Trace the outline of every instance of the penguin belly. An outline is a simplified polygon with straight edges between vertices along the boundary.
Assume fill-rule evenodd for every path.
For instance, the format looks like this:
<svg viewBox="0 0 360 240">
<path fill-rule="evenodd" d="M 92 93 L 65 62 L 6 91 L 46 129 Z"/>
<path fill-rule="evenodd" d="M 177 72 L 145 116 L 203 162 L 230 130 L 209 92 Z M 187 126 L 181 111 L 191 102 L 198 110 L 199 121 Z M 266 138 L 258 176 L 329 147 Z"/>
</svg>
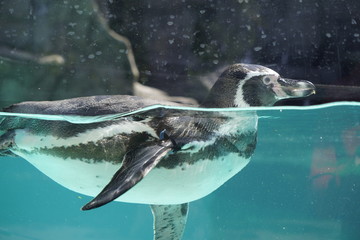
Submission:
<svg viewBox="0 0 360 240">
<path fill-rule="evenodd" d="M 229 153 L 216 159 L 199 159 L 192 163 L 184 163 L 170 169 L 163 167 L 156 167 L 140 182 L 116 200 L 123 202 L 151 204 L 178 204 L 193 201 L 203 197 L 209 194 L 218 188 L 237 173 L 248 164 L 250 158 L 241 157 L 236 153 Z M 81 159 L 66 159 L 41 153 L 34 153 L 12 150 L 12 152 L 25 159 L 31 164 L 54 181 L 66 188 L 78 193 L 94 197 L 105 187 L 115 173 L 122 165 L 104 161 L 98 162 L 88 162 Z M 163 161 L 167 161 L 166 157 Z"/>
<path fill-rule="evenodd" d="M 192 141 L 182 146 L 180 150 L 166 156 L 138 183 L 125 193 L 115 200 L 117 201 L 150 204 L 180 204 L 196 200 L 211 193 L 244 168 L 250 161 L 251 154 L 245 154 L 249 146 L 255 148 L 257 123 L 257 118 L 252 115 L 241 119 L 234 119 L 221 126 L 210 139 Z M 123 152 L 118 154 L 115 160 L 112 152 L 119 151 L 119 144 L 125 137 L 135 132 L 144 132 L 149 133 L 151 139 L 158 139 L 154 129 L 143 123 L 127 121 L 120 121 L 111 125 L 87 130 L 81 133 L 65 138 L 59 138 L 50 134 L 46 135 L 24 129 L 15 130 L 13 139 L 14 145 L 10 150 L 15 154 L 25 159 L 43 173 L 59 184 L 75 192 L 90 196 L 97 196 L 109 182 L 122 165 Z M 110 138 L 118 138 L 109 149 L 107 144 Z M 244 132 L 250 132 L 248 139 L 243 137 Z M 229 132 L 234 130 L 233 135 L 222 135 Z M 94 153 L 89 155 L 86 149 Z M 93 151 L 97 146 L 99 151 Z"/>
<path fill-rule="evenodd" d="M 243 158 L 234 153 L 229 153 L 229 154 L 218 159 L 201 159 L 193 164 L 186 164 L 172 169 L 160 168 L 154 168 L 145 178 L 117 200 L 119 201 L 130 202 L 154 204 L 162 205 L 165 204 L 180 204 L 190 202 L 206 196 L 214 191 L 245 167 L 249 162 L 251 158 Z"/>
<path fill-rule="evenodd" d="M 218 188 L 237 173 L 248 164 L 251 158 L 243 158 L 234 153 L 231 153 L 218 159 L 200 159 L 193 164 L 184 164 L 181 166 L 170 169 L 164 168 L 155 168 L 140 182 L 116 200 L 117 201 L 134 203 L 153 204 L 179 204 L 196 200 L 209 194 Z M 27 154 L 22 151 L 12 151 L 26 160 L 31 164 L 54 181 L 66 188 L 78 193 L 94 197 L 104 188 L 121 165 L 107 162 L 95 163 L 91 163 L 85 162 L 79 159 L 63 159 L 55 156 L 51 156 L 43 154 Z"/>
<path fill-rule="evenodd" d="M 89 196 L 96 196 L 106 185 L 111 179 L 113 175 L 121 166 L 121 164 L 115 164 L 108 162 L 91 163 L 83 161 L 83 159 L 64 159 L 60 157 L 39 153 L 34 154 L 21 151 L 12 150 L 13 153 L 23 158 L 40 171 L 54 181 L 64 187 L 75 192 Z"/>
</svg>

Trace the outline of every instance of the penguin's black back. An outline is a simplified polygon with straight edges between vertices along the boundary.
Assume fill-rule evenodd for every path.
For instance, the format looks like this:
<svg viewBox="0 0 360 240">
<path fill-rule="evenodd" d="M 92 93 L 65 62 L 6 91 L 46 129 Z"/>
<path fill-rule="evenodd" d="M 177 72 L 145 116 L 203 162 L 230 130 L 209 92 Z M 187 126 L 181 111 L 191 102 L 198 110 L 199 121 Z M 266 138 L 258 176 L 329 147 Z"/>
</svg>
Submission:
<svg viewBox="0 0 360 240">
<path fill-rule="evenodd" d="M 101 115 L 130 112 L 149 106 L 159 104 L 170 106 L 175 106 L 180 104 L 167 101 L 160 101 L 149 99 L 145 99 L 137 96 L 119 95 L 102 95 L 100 96 L 96 96 L 82 97 L 62 100 L 54 101 L 34 101 L 15 104 L 3 109 L 4 112 L 26 113 L 31 114 L 39 114 L 62 115 L 96 116 Z"/>
</svg>

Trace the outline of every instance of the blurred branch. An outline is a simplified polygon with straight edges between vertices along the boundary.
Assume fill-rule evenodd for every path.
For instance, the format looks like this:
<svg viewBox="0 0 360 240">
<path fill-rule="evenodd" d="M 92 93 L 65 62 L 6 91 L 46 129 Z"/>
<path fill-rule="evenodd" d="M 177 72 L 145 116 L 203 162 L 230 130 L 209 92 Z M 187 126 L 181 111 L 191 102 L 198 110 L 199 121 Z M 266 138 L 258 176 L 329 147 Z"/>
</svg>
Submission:
<svg viewBox="0 0 360 240">
<path fill-rule="evenodd" d="M 4 46 L 0 46 L 0 58 L 4 58 L 11 61 L 28 62 L 36 62 L 40 64 L 62 65 L 66 62 L 65 61 L 64 57 L 58 54 L 54 54 L 43 56 L 38 56 L 32 53 L 24 51 L 9 48 Z"/>
<path fill-rule="evenodd" d="M 127 55 L 129 62 L 131 70 L 135 80 L 138 80 L 139 76 L 139 72 L 138 68 L 136 64 L 135 57 L 133 52 L 131 43 L 128 38 L 125 37 L 117 33 L 110 28 L 106 19 L 103 15 L 99 9 L 98 3 L 94 0 L 93 1 L 93 7 L 98 17 L 102 27 L 104 28 L 111 37 L 120 42 L 124 43 L 127 49 Z"/>
</svg>

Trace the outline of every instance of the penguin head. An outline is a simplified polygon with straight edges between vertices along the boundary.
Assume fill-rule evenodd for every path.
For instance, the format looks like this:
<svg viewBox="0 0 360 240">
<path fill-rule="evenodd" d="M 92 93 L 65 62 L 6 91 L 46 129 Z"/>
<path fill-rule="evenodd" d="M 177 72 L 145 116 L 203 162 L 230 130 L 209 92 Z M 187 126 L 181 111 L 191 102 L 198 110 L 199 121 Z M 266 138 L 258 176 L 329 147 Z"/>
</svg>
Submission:
<svg viewBox="0 0 360 240">
<path fill-rule="evenodd" d="M 311 82 L 303 80 L 295 80 L 283 78 L 276 72 L 271 69 L 260 65 L 246 64 L 234 64 L 227 68 L 221 75 L 210 91 L 208 96 L 202 106 L 207 107 L 238 107 L 261 106 L 270 106 L 281 99 L 305 97 L 315 93 L 315 87 Z"/>
</svg>

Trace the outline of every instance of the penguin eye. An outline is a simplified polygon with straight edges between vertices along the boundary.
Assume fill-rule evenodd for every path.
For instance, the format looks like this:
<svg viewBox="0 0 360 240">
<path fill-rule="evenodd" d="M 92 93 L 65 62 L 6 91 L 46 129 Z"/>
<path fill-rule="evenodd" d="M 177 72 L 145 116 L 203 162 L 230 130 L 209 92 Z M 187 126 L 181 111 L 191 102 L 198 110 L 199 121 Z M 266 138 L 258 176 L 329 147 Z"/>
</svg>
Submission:
<svg viewBox="0 0 360 240">
<path fill-rule="evenodd" d="M 271 81 L 270 77 L 264 77 L 263 79 L 263 83 L 267 85 L 270 84 Z"/>
</svg>

